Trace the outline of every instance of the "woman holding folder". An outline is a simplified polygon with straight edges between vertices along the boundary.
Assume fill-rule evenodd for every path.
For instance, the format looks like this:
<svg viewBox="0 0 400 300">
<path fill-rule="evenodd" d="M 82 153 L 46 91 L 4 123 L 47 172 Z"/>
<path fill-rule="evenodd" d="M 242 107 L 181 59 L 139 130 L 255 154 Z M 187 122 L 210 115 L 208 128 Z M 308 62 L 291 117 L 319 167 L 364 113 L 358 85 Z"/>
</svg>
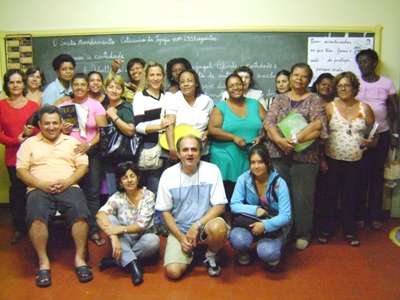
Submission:
<svg viewBox="0 0 400 300">
<path fill-rule="evenodd" d="M 308 246 L 311 236 L 313 221 L 314 191 L 316 178 L 319 165 L 318 152 L 319 154 L 319 142 L 314 142 L 311 146 L 300 152 L 295 152 L 295 147 L 299 144 L 319 138 L 326 139 L 327 135 L 325 111 L 324 107 L 317 95 L 306 90 L 313 76 L 311 68 L 306 63 L 297 63 L 291 68 L 290 77 L 290 81 L 291 91 L 279 95 L 271 105 L 264 124 L 266 130 L 269 138 L 267 145 L 270 154 L 272 165 L 278 172 L 288 185 L 291 196 L 294 229 L 294 233 L 296 237 L 296 249 L 303 250 Z M 307 124 L 302 130 L 294 134 L 285 137 L 282 132 L 278 127 L 279 123 L 292 113 L 296 113 L 302 116 L 305 120 Z"/>
</svg>

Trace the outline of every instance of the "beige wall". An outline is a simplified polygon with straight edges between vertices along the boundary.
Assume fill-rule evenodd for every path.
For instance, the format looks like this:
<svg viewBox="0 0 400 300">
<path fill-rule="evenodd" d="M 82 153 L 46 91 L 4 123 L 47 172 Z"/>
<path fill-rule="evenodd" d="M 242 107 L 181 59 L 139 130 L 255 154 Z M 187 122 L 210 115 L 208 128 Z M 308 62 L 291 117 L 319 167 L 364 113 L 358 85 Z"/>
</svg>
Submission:
<svg viewBox="0 0 400 300">
<path fill-rule="evenodd" d="M 356 27 L 373 27 L 380 23 L 383 27 L 382 33 L 381 62 L 380 74 L 391 77 L 398 91 L 400 85 L 400 20 L 399 16 L 400 6 L 399 0 L 339 0 L 333 1 L 311 0 L 306 1 L 290 0 L 150 0 L 143 1 L 127 0 L 102 1 L 98 0 L 69 0 L 65 1 L 43 0 L 0 0 L 0 38 L 4 33 L 29 33 L 39 31 L 43 34 L 47 31 L 75 31 L 93 29 L 104 29 L 105 33 L 109 29 L 124 30 L 129 33 L 139 29 L 156 31 L 165 28 L 178 29 L 222 29 L 258 27 L 289 27 L 295 30 L 302 27 L 341 27 L 345 28 Z M 4 75 L 4 46 L 0 44 L 1 61 L 0 69 Z M 3 196 L 6 188 L 0 181 L 0 202 L 5 200 Z M 0 165 L 0 173 L 3 169 L 3 161 Z"/>
</svg>

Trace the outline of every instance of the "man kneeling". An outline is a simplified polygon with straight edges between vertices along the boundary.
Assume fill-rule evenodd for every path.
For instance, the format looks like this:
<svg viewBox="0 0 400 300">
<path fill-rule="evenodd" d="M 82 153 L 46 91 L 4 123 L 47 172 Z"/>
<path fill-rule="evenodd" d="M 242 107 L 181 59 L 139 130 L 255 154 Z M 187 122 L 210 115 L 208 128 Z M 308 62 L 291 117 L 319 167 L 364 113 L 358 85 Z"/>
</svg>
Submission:
<svg viewBox="0 0 400 300">
<path fill-rule="evenodd" d="M 208 249 L 205 255 L 208 275 L 213 277 L 221 275 L 221 269 L 217 260 L 216 254 L 224 245 L 230 228 L 220 216 L 224 212 L 227 201 L 220 172 L 217 166 L 200 160 L 202 145 L 201 140 L 191 135 L 178 140 L 177 149 L 181 162 L 169 168 L 162 174 L 159 185 L 156 204 L 156 209 L 162 212 L 163 219 L 171 232 L 168 237 L 164 260 L 164 264 L 167 276 L 171 279 L 179 279 L 193 259 L 193 252 L 199 240 L 207 243 Z"/>
<path fill-rule="evenodd" d="M 85 246 L 87 242 L 89 213 L 83 192 L 76 183 L 86 174 L 88 166 L 88 156 L 75 151 L 76 146 L 79 142 L 74 138 L 61 133 L 62 123 L 60 110 L 54 106 L 46 105 L 39 112 L 39 125 L 42 132 L 34 137 L 27 139 L 22 145 L 17 154 L 17 176 L 28 185 L 27 204 L 27 223 L 31 240 L 39 259 L 39 269 L 36 279 L 37 287 L 46 287 L 51 285 L 50 263 L 46 250 L 48 238 L 48 220 L 50 215 L 55 215 L 57 210 L 65 217 L 71 229 L 76 248 L 75 261 L 75 269 L 80 282 L 87 282 L 93 279 L 91 268 L 85 263 Z"/>
</svg>

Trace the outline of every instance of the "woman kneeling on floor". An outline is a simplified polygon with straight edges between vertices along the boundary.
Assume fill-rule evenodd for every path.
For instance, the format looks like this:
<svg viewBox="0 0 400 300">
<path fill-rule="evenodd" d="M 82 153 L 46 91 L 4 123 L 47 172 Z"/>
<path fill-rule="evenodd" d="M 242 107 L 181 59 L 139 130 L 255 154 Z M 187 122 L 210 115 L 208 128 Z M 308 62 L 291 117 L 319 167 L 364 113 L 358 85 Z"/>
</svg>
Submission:
<svg viewBox="0 0 400 300">
<path fill-rule="evenodd" d="M 102 259 L 99 265 L 100 271 L 108 268 L 117 266 L 124 267 L 130 265 L 133 285 L 137 285 L 143 282 L 143 278 L 144 268 L 139 264 L 139 259 L 155 256 L 158 252 L 160 242 L 158 236 L 153 233 L 146 233 L 146 231 L 152 232 L 155 202 L 155 197 L 154 193 L 146 189 L 141 183 L 140 169 L 132 162 L 128 161 L 118 165 L 115 172 L 118 192 L 112 195 L 104 206 L 101 207 L 97 215 L 97 222 L 100 228 L 108 235 L 112 248 L 112 257 Z"/>
<path fill-rule="evenodd" d="M 235 249 L 239 251 L 238 262 L 241 265 L 247 265 L 250 261 L 250 247 L 253 242 L 257 240 L 257 253 L 261 260 L 265 262 L 270 266 L 277 266 L 280 260 L 282 246 L 289 231 L 289 223 L 291 216 L 291 211 L 289 191 L 286 183 L 272 167 L 270 161 L 267 149 L 262 145 L 256 145 L 250 151 L 248 156 L 250 169 L 244 173 L 238 178 L 231 201 L 231 210 L 234 215 L 233 226 L 230 239 L 231 246 Z"/>
</svg>

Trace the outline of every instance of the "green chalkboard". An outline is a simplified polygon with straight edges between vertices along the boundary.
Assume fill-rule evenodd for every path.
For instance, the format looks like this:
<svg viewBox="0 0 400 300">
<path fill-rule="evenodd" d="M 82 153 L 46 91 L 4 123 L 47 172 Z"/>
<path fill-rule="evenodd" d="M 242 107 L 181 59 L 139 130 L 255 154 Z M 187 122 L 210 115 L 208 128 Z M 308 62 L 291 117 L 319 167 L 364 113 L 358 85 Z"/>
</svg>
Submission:
<svg viewBox="0 0 400 300">
<path fill-rule="evenodd" d="M 126 34 L 38 37 L 33 37 L 33 54 L 34 64 L 44 70 L 48 83 L 57 77 L 51 65 L 53 58 L 62 53 L 67 53 L 73 56 L 77 62 L 76 71 L 86 73 L 93 70 L 100 71 L 105 77 L 110 70 L 110 65 L 114 58 L 124 59 L 125 63 L 122 67 L 123 76 L 127 81 L 126 64 L 131 57 L 140 57 L 147 61 L 157 61 L 165 65 L 171 59 L 175 57 L 185 57 L 190 61 L 193 67 L 199 74 L 204 92 L 216 102 L 220 100 L 224 87 L 225 78 L 237 67 L 243 65 L 249 66 L 254 71 L 255 88 L 263 90 L 267 97 L 275 94 L 275 73 L 282 69 L 290 70 L 291 66 L 298 62 L 307 62 L 307 55 L 308 37 L 321 37 L 334 36 L 343 37 L 345 33 L 302 32 L 207 32 L 197 33 L 166 33 Z M 363 33 L 354 33 L 349 36 L 363 36 Z M 373 36 L 372 32 L 369 36 Z"/>
</svg>

